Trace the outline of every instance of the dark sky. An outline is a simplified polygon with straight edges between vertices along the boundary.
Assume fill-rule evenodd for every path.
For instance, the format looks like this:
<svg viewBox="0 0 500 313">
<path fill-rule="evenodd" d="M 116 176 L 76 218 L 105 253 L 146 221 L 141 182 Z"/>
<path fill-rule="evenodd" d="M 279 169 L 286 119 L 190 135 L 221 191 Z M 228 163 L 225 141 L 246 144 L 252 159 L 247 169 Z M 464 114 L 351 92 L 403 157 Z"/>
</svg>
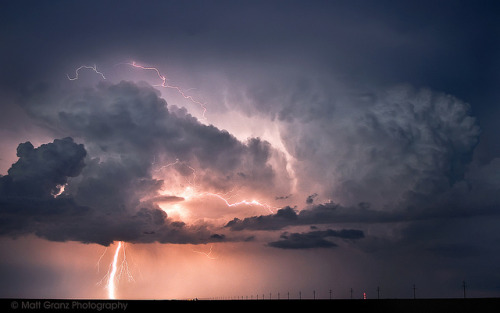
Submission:
<svg viewBox="0 0 500 313">
<path fill-rule="evenodd" d="M 26 236 L 52 242 L 77 242 L 107 246 L 116 241 L 144 244 L 205 245 L 255 244 L 272 266 L 279 267 L 286 252 L 321 266 L 329 275 L 317 275 L 315 283 L 326 288 L 334 276 L 361 286 L 390 285 L 394 297 L 403 297 L 397 286 L 415 282 L 428 286 L 426 296 L 452 296 L 465 278 L 477 296 L 497 296 L 500 291 L 499 261 L 500 165 L 499 123 L 500 79 L 500 5 L 493 1 L 5 1 L 0 6 L 1 69 L 0 74 L 0 143 L 0 223 L 4 249 L 12 249 L 11 238 Z M 3 295 L 41 295 L 33 288 L 25 294 L 20 291 L 7 292 L 10 280 L 4 281 L 0 289 Z M 259 283 L 281 289 L 286 280 L 274 277 L 275 282 Z M 1 272 L 10 272 L 10 259 L 0 260 Z M 24 273 L 33 271 L 31 262 L 15 269 Z M 58 272 L 48 265 L 39 277 Z M 339 263 L 353 268 L 340 275 Z M 53 278 L 54 294 L 58 297 L 58 279 Z M 375 273 L 366 269 L 368 265 L 380 270 Z"/>
</svg>

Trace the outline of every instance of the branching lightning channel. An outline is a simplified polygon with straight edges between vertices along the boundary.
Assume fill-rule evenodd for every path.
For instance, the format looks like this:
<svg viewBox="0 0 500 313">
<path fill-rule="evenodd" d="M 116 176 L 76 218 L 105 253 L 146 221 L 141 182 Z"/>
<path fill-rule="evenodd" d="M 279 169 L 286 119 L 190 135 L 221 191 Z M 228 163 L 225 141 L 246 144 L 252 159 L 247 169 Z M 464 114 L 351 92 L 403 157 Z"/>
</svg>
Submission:
<svg viewBox="0 0 500 313">
<path fill-rule="evenodd" d="M 96 65 L 90 66 L 86 65 L 82 65 L 75 70 L 75 75 L 74 77 L 70 77 L 68 74 L 67 77 L 70 81 L 78 80 L 79 78 L 79 71 L 83 69 L 88 69 L 93 70 L 96 74 L 100 75 L 103 79 L 107 79 L 106 78 L 103 73 L 97 70 L 97 66 Z"/>
<path fill-rule="evenodd" d="M 126 64 L 138 69 L 154 71 L 162 83 L 153 86 L 168 88 L 176 90 L 182 97 L 194 103 L 199 105 L 202 109 L 202 113 L 203 119 L 206 119 L 205 113 L 207 112 L 206 104 L 199 101 L 195 99 L 190 95 L 186 94 L 184 90 L 178 86 L 172 85 L 169 83 L 167 77 L 160 72 L 158 68 L 154 67 L 149 67 L 137 64 L 135 61 L 130 62 Z"/>
<path fill-rule="evenodd" d="M 106 253 L 108 248 L 106 247 L 105 249 L 99 258 L 96 265 L 98 273 L 100 272 L 100 263 L 103 257 Z"/>
<path fill-rule="evenodd" d="M 280 209 L 278 208 L 254 199 L 255 200 L 243 200 L 234 202 L 230 202 L 230 199 L 236 195 L 228 195 L 229 193 L 233 193 L 234 188 L 229 192 L 224 194 L 220 193 L 206 192 L 197 192 L 196 180 L 197 176 L 196 169 L 191 166 L 185 162 L 180 160 L 176 157 L 175 161 L 164 165 L 155 170 L 156 172 L 163 170 L 180 165 L 185 166 L 192 171 L 192 179 L 188 181 L 189 185 L 184 191 L 185 194 L 181 195 L 185 198 L 202 197 L 213 197 L 217 198 L 221 200 L 229 207 L 235 207 L 243 205 L 254 206 L 259 206 L 267 209 L 270 213 L 274 213 L 273 209 L 274 210 Z M 156 164 L 156 160 L 155 158 L 152 164 Z"/>
<path fill-rule="evenodd" d="M 177 158 L 176 157 L 175 161 L 164 165 L 154 170 L 155 172 L 159 172 L 173 166 L 180 165 L 184 166 L 188 168 L 192 171 L 192 176 L 191 180 L 188 180 L 189 185 L 194 186 L 196 185 L 196 178 L 197 178 L 196 174 L 196 170 L 191 166 L 185 162 L 181 161 Z M 156 165 L 156 157 L 153 161 L 152 165 Z"/>
<path fill-rule="evenodd" d="M 255 200 L 247 201 L 249 200 L 244 200 L 232 203 L 229 202 L 228 198 L 227 198 L 220 194 L 216 193 L 213 193 L 205 192 L 201 194 L 204 195 L 218 198 L 225 202 L 228 207 L 236 207 L 242 205 L 253 205 L 260 206 L 267 209 L 270 213 L 274 213 L 272 209 L 278 209 L 280 208 L 273 207 L 265 203 Z"/>
<path fill-rule="evenodd" d="M 211 255 L 212 253 L 213 245 L 211 245 L 210 248 L 209 252 L 198 251 L 196 250 L 192 250 L 193 252 L 198 253 L 204 255 L 209 259 L 217 259 Z"/>
<path fill-rule="evenodd" d="M 123 277 L 121 276 L 126 276 L 129 281 L 135 281 L 129 270 L 126 254 L 125 247 L 125 242 L 119 241 L 116 247 L 115 251 L 113 255 L 113 259 L 108 268 L 108 273 L 96 284 L 101 285 L 104 281 L 105 283 L 108 294 L 108 299 L 116 299 L 116 283 Z M 97 263 L 98 270 L 99 272 L 99 265 L 101 260 L 106 253 L 107 247 L 101 255 Z M 123 256 L 119 264 L 120 254 Z"/>
</svg>

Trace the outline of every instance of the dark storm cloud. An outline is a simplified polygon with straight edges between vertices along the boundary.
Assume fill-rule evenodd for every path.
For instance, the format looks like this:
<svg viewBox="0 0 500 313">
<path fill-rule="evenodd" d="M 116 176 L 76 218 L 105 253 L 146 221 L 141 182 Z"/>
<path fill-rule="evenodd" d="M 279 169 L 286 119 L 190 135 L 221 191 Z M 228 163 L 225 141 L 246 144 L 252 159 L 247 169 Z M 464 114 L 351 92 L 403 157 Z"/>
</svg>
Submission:
<svg viewBox="0 0 500 313">
<path fill-rule="evenodd" d="M 308 204 L 312 204 L 314 201 L 314 199 L 319 195 L 316 193 L 313 194 L 308 196 L 306 200 L 307 205 Z"/>
<path fill-rule="evenodd" d="M 333 242 L 328 240 L 327 238 L 332 237 L 354 240 L 363 238 L 364 236 L 363 232 L 359 230 L 347 229 L 343 229 L 339 231 L 330 229 L 322 231 L 312 231 L 304 233 L 291 233 L 285 232 L 280 236 L 281 240 L 268 243 L 268 246 L 285 249 L 301 249 L 324 248 L 336 247 L 338 245 Z"/>
<path fill-rule="evenodd" d="M 476 120 L 470 113 L 470 106 L 455 97 L 426 89 L 418 90 L 405 85 L 387 90 L 370 93 L 340 96 L 328 103 L 300 101 L 293 105 L 302 109 L 300 114 L 293 113 L 293 120 L 285 123 L 284 141 L 289 150 L 297 159 L 296 171 L 299 177 L 311 177 L 298 183 L 304 188 L 321 188 L 319 193 L 348 206 L 364 201 L 378 207 L 398 205 L 402 202 L 411 202 L 426 201 L 448 189 L 464 177 L 465 169 L 472 159 L 473 150 L 479 141 L 480 129 Z M 327 114 L 324 110 L 316 110 L 315 106 L 331 109 Z"/>
<path fill-rule="evenodd" d="M 387 211 L 370 209 L 365 203 L 361 203 L 356 206 L 349 207 L 331 202 L 315 205 L 305 208 L 299 212 L 290 207 L 281 208 L 274 214 L 255 216 L 242 219 L 235 218 L 225 225 L 233 231 L 250 230 L 277 230 L 292 226 L 323 224 L 336 224 L 349 223 L 362 224 L 407 223 L 423 221 L 441 221 L 488 216 L 494 217 L 499 215 L 498 204 L 498 198 L 495 204 L 482 204 L 476 194 L 464 192 L 455 198 L 448 197 L 444 198 L 443 202 L 421 207 L 409 207 L 391 211 Z M 473 202 L 466 202 L 469 197 L 475 198 Z"/>
<path fill-rule="evenodd" d="M 8 196 L 14 198 L 27 197 L 40 198 L 49 197 L 59 192 L 59 187 L 66 184 L 68 177 L 74 177 L 79 175 L 84 165 L 84 159 L 86 155 L 86 151 L 82 145 L 74 143 L 72 138 L 56 139 L 52 144 L 45 144 L 35 149 L 29 141 L 18 145 L 17 154 L 19 159 L 8 171 L 8 176 L 1 176 L 0 185 L 1 183 L 0 192 L 4 197 Z"/>
<path fill-rule="evenodd" d="M 133 213 L 124 211 L 119 202 L 115 204 L 114 210 L 103 208 L 112 203 L 91 207 L 76 202 L 82 195 L 74 197 L 65 193 L 56 197 L 62 185 L 68 183 L 68 177 L 78 177 L 85 165 L 84 160 L 86 152 L 82 144 L 77 144 L 69 137 L 34 148 L 30 142 L 20 144 L 18 148 L 19 159 L 10 169 L 8 175 L 0 176 L 0 213 L 1 235 L 14 237 L 31 233 L 49 240 L 60 241 L 72 240 L 107 245 L 118 239 L 133 242 L 198 243 L 223 240 L 222 236 L 216 236 L 203 226 L 187 226 L 182 223 L 169 220 L 163 211 L 154 207 L 144 207 Z M 103 200 L 103 193 L 116 197 L 110 190 L 94 189 L 88 196 Z"/>
<path fill-rule="evenodd" d="M 247 218 L 243 219 L 235 218 L 227 223 L 226 226 L 233 230 L 253 229 L 254 230 L 277 230 L 292 225 L 296 225 L 298 216 L 294 209 L 290 207 L 284 207 L 286 208 L 279 209 L 276 214 L 264 215 Z"/>
<path fill-rule="evenodd" d="M 268 190 L 272 185 L 275 174 L 268 162 L 274 150 L 270 144 L 257 138 L 250 138 L 247 143 L 242 143 L 232 135 L 211 125 L 203 125 L 183 109 L 173 106 L 167 109 L 167 104 L 153 87 L 123 81 L 117 84 L 101 83 L 96 87 L 74 92 L 65 97 L 57 96 L 60 90 L 47 90 L 43 95 L 37 94 L 37 100 L 27 100 L 25 107 L 33 116 L 46 122 L 48 126 L 59 132 L 83 139 L 90 154 L 107 155 L 109 165 L 127 163 L 128 172 L 123 174 L 139 176 L 147 175 L 158 156 L 170 163 L 176 160 L 191 166 L 175 166 L 181 175 L 188 176 L 193 174 L 191 167 L 202 170 L 196 174 L 198 182 L 222 188 L 232 188 L 239 183 L 257 189 Z"/>
<path fill-rule="evenodd" d="M 279 230 L 291 226 L 340 223 L 343 222 L 390 222 L 394 217 L 383 212 L 378 212 L 370 211 L 366 209 L 346 208 L 334 203 L 317 204 L 299 212 L 289 206 L 278 210 L 275 214 L 257 216 L 240 219 L 236 218 L 226 224 L 227 227 L 234 231 L 240 231 L 245 229 L 256 230 Z"/>
</svg>

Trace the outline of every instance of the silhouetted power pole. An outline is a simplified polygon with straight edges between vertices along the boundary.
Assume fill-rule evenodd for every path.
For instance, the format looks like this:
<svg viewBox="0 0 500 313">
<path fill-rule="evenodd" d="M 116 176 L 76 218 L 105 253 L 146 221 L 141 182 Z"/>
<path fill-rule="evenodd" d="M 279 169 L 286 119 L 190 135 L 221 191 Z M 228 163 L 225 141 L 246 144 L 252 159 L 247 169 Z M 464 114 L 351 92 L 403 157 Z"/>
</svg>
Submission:
<svg viewBox="0 0 500 313">
<path fill-rule="evenodd" d="M 330 288 L 329 293 L 329 298 L 331 301 L 332 297 L 332 291 Z"/>
<path fill-rule="evenodd" d="M 414 283 L 413 285 L 413 294 L 415 300 L 416 298 L 416 287 Z"/>
<path fill-rule="evenodd" d="M 350 290 L 351 299 L 353 299 L 353 290 L 351 287 Z"/>
</svg>

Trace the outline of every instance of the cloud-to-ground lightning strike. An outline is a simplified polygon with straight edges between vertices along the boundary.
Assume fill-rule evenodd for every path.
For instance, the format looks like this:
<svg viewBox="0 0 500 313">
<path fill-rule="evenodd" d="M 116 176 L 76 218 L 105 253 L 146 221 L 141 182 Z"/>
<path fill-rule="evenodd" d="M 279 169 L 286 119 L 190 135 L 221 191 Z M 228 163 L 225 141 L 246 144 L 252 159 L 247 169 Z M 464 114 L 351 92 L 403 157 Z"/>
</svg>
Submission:
<svg viewBox="0 0 500 313">
<path fill-rule="evenodd" d="M 97 74 L 99 74 L 103 79 L 107 79 L 106 78 L 102 72 L 98 71 L 96 65 L 92 66 L 84 65 L 82 65 L 75 70 L 75 77 L 71 78 L 68 74 L 67 77 L 70 81 L 73 81 L 79 79 L 79 71 L 83 69 L 88 69 L 92 70 Z"/>
<path fill-rule="evenodd" d="M 125 247 L 125 242 L 119 241 L 115 250 L 113 257 L 113 259 L 108 268 L 108 273 L 96 284 L 101 285 L 105 281 L 109 299 L 116 299 L 116 283 L 121 279 L 122 275 L 127 275 L 128 281 L 135 281 L 129 270 L 126 256 Z M 107 247 L 101 255 L 97 263 L 98 271 L 100 262 L 107 250 Z M 121 250 L 122 252 L 122 260 L 119 265 L 119 259 Z"/>
<path fill-rule="evenodd" d="M 190 101 L 194 103 L 199 105 L 202 109 L 203 111 L 202 113 L 203 119 L 206 119 L 205 114 L 207 110 L 206 105 L 206 103 L 203 103 L 195 99 L 190 95 L 187 95 L 185 91 L 178 86 L 175 86 L 168 83 L 167 78 L 166 76 L 162 75 L 158 68 L 154 67 L 148 67 L 137 64 L 134 60 L 130 63 L 124 63 L 131 66 L 133 66 L 132 67 L 144 70 L 150 70 L 156 72 L 157 76 L 161 80 L 161 84 L 153 86 L 168 88 L 176 90 L 181 96 Z"/>
<path fill-rule="evenodd" d="M 187 163 L 176 158 L 175 161 L 158 167 L 153 171 L 158 172 L 172 167 L 181 166 L 188 167 L 192 174 L 187 182 L 189 185 L 183 192 L 186 199 L 200 197 L 214 197 L 222 201 L 229 207 L 235 207 L 243 205 L 263 207 L 273 214 L 273 209 L 279 209 L 256 200 L 244 200 L 230 203 L 230 200 L 234 195 L 227 196 L 231 191 L 225 194 L 208 192 L 201 192 L 197 190 L 196 181 L 197 176 L 196 169 L 191 166 Z M 129 270 L 125 250 L 125 242 L 119 241 L 114 252 L 112 261 L 109 266 L 107 273 L 98 284 L 105 283 L 109 299 L 116 299 L 117 282 L 121 279 L 122 275 L 127 275 L 129 282 L 134 280 Z M 179 93 L 183 98 L 192 102 L 198 105 L 202 108 L 202 113 L 203 119 L 206 119 L 205 114 L 207 110 L 205 104 L 195 99 L 184 90 L 177 86 L 170 84 L 166 76 L 162 74 L 158 68 L 139 65 L 134 61 L 126 64 L 135 68 L 155 72 L 161 83 L 153 86 L 173 89 Z M 102 79 L 106 79 L 105 75 L 97 69 L 96 65 L 91 66 L 83 65 L 76 69 L 74 77 L 67 76 L 68 80 L 74 81 L 79 79 L 80 70 L 86 69 L 91 70 L 102 77 Z M 212 254 L 213 245 L 207 252 L 192 250 L 195 252 L 203 255 L 210 259 L 216 259 Z M 65 185 L 61 185 L 57 191 L 52 194 L 54 198 L 60 196 L 64 191 Z M 101 261 L 108 249 L 106 248 L 99 258 L 97 265 L 99 271 Z M 156 165 L 156 158 L 154 158 L 152 165 Z M 119 262 L 121 253 L 122 255 L 121 263 Z"/>
<path fill-rule="evenodd" d="M 108 281 L 108 286 L 107 284 L 108 292 L 108 298 L 111 299 L 116 299 L 115 292 L 115 279 L 117 270 L 117 266 L 118 256 L 122 246 L 122 242 L 120 241 L 115 251 L 114 257 L 113 259 L 111 272 Z"/>
</svg>

